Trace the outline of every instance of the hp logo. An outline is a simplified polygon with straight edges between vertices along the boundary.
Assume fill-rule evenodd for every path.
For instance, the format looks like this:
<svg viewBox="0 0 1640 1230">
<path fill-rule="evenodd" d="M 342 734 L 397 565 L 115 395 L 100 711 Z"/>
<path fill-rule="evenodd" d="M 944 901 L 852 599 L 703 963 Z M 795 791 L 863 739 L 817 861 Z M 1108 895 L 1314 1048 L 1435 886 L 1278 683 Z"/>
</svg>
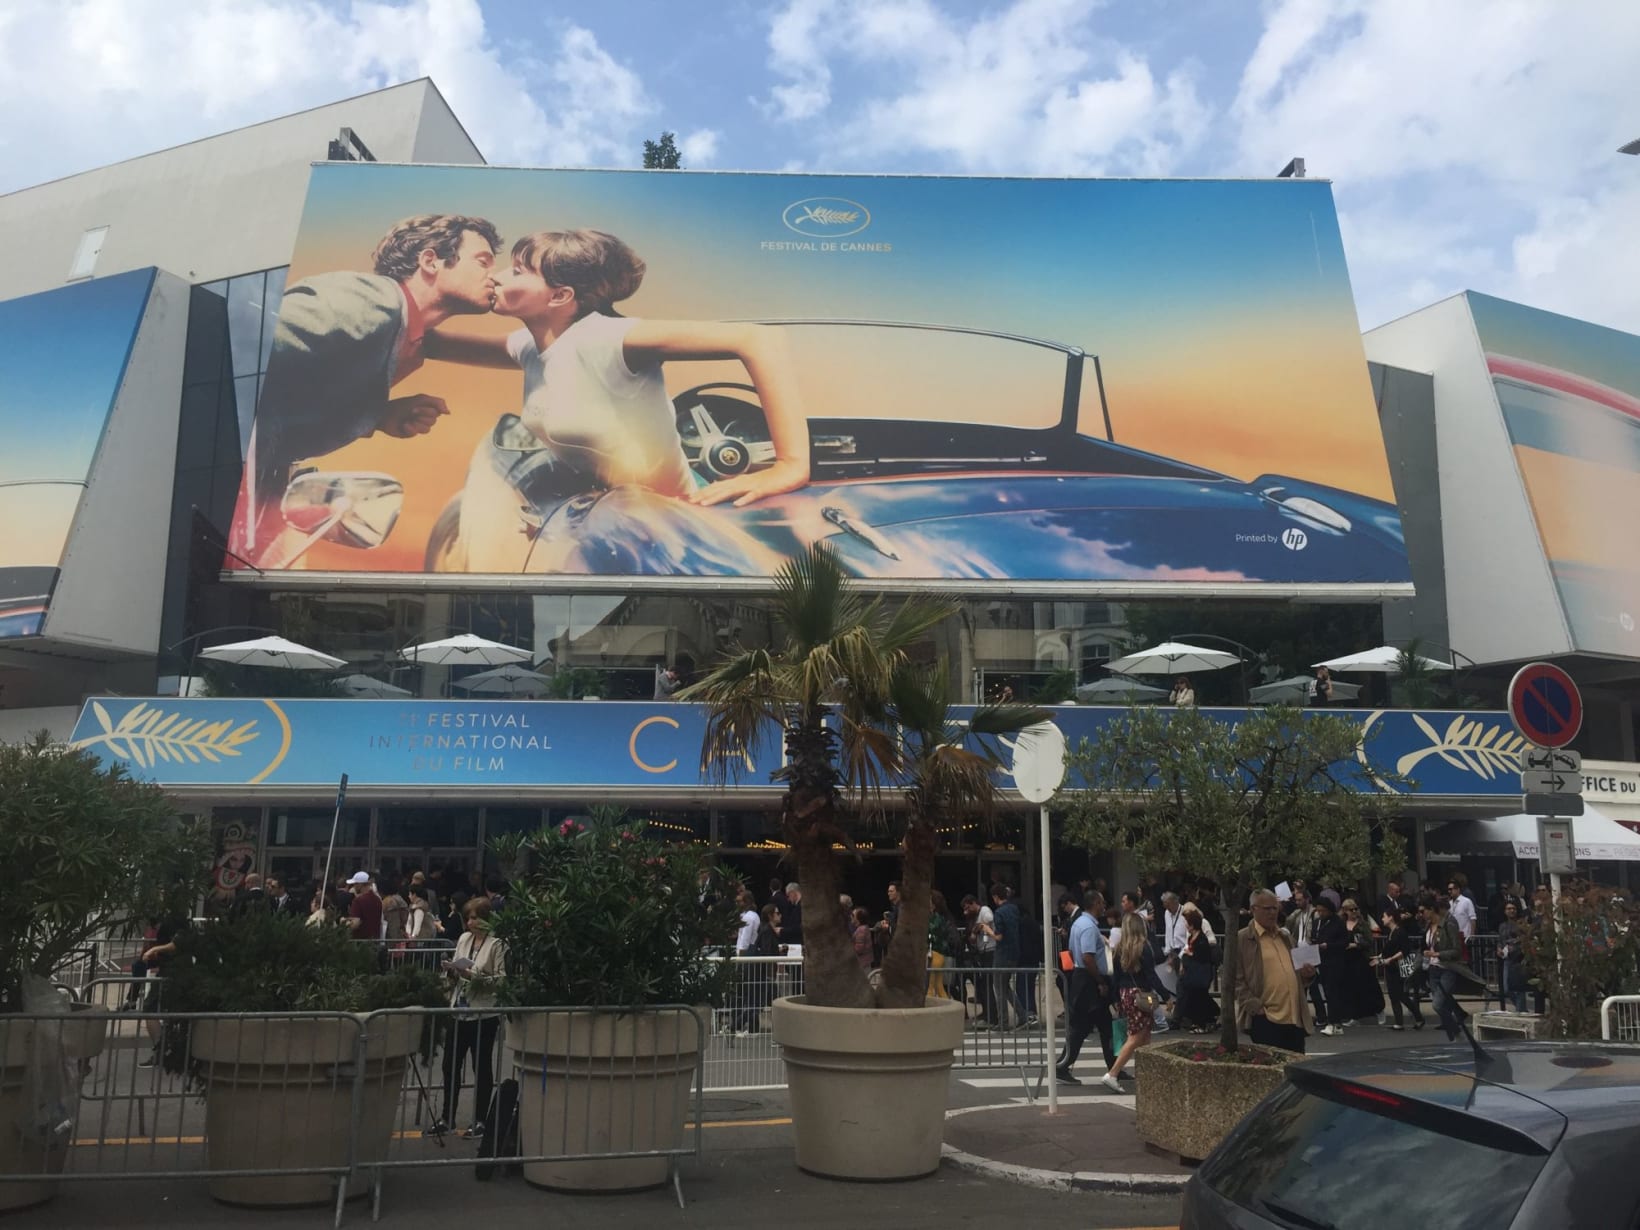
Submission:
<svg viewBox="0 0 1640 1230">
<path fill-rule="evenodd" d="M 1305 549 L 1308 542 L 1307 534 L 1302 530 L 1295 527 L 1287 529 L 1283 534 L 1281 540 L 1283 545 L 1290 550 L 1297 551 Z"/>
</svg>

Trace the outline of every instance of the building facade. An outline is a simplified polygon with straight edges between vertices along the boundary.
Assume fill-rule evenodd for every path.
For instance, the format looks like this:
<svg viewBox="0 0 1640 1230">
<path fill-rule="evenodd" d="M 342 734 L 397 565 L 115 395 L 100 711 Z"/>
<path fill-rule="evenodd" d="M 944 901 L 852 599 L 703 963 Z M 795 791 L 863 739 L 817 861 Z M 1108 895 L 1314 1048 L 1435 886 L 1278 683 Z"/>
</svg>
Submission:
<svg viewBox="0 0 1640 1230">
<path fill-rule="evenodd" d="M 722 792 L 689 771 L 688 708 L 654 700 L 662 667 L 695 675 L 729 648 L 772 644 L 778 636 L 770 575 L 798 547 L 827 540 L 872 593 L 954 592 L 960 604 L 927 651 L 946 664 L 956 704 L 1003 695 L 1061 706 L 1068 731 L 1098 722 L 1104 664 L 1133 648 L 1190 637 L 1235 649 L 1243 665 L 1192 679 L 1201 703 L 1232 706 L 1318 659 L 1414 636 L 1462 666 L 1436 693 L 1407 697 L 1369 676 L 1358 712 L 1429 778 L 1406 801 L 1408 834 L 1422 864 L 1442 822 L 1509 814 L 1508 772 L 1455 769 L 1405 721 L 1410 706 L 1506 735 L 1497 707 L 1514 664 L 1540 655 L 1566 662 L 1588 687 L 1591 796 L 1626 820 L 1640 654 L 1620 637 L 1592 640 L 1568 615 L 1571 589 L 1532 492 L 1502 482 L 1522 450 L 1498 377 L 1455 340 L 1450 304 L 1358 337 L 1328 186 L 1314 181 L 1149 184 L 531 171 L 489 168 L 431 82 L 422 80 L 0 197 L 0 217 L 32 241 L 0 278 L 0 342 L 85 377 L 74 402 L 38 373 L 0 424 L 15 449 L 0 504 L 43 531 L 0 563 L 0 738 L 45 729 L 132 764 L 214 819 L 223 886 L 252 865 L 301 883 L 319 874 L 335 824 L 337 869 L 482 868 L 489 839 L 611 801 L 639 808 L 680 840 L 713 842 L 758 882 L 783 871 L 768 770 Z M 620 234 L 649 265 L 621 313 L 640 322 L 713 321 L 707 341 L 658 337 L 660 384 L 622 366 L 633 398 L 663 396 L 688 490 L 667 490 L 638 435 L 616 445 L 544 393 L 546 377 L 467 364 L 396 342 L 391 393 L 438 399 L 447 410 L 426 437 L 334 428 L 348 407 L 312 413 L 349 373 L 302 385 L 286 300 L 351 276 L 364 290 L 369 249 L 400 219 L 439 212 L 492 219 L 503 279 L 515 239 L 541 224 Z M 940 882 L 949 894 L 1041 871 L 1024 810 L 946 833 Z M 688 498 L 781 461 L 780 406 L 795 386 L 805 402 L 808 483 L 740 509 Z M 212 646 L 274 633 L 342 659 L 366 699 L 338 695 L 333 676 L 209 665 Z M 461 632 L 515 648 L 532 677 L 494 693 L 478 667 L 404 660 L 403 649 Z M 242 736 L 220 773 L 129 748 L 163 721 L 214 723 Z M 987 215 L 1002 232 L 1038 237 L 1005 251 L 984 312 L 959 267 Z M 435 329 L 493 357 L 541 354 L 483 309 Z M 1059 851 L 1053 865 L 1132 879 L 1124 852 Z M 865 900 L 894 874 L 888 834 L 860 862 Z M 1109 251 L 1076 236 L 1091 214 L 1109 222 Z M 1588 542 L 1596 558 L 1634 558 L 1609 535 Z"/>
</svg>

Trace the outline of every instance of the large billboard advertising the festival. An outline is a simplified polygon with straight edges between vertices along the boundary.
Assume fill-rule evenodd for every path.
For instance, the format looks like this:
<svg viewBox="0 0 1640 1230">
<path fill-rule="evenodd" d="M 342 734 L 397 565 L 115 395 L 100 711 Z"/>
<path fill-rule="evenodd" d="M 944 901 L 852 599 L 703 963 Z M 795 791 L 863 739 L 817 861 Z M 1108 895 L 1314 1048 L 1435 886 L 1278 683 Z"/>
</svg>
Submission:
<svg viewBox="0 0 1640 1230">
<path fill-rule="evenodd" d="M 153 286 L 154 270 L 143 269 L 0 302 L 0 525 L 0 639 L 41 633 L 69 536 Z"/>
<path fill-rule="evenodd" d="M 1640 524 L 1640 336 L 1472 292 L 1467 297 L 1530 507 L 1565 615 L 1574 649 L 1634 657 L 1640 650 L 1640 553 L 1635 546 L 1635 527 Z"/>
<path fill-rule="evenodd" d="M 815 542 L 829 543 L 851 573 L 889 583 L 1103 582 L 1189 592 L 1205 587 L 1404 591 L 1409 570 L 1328 183 L 1316 181 L 1113 181 L 537 170 L 324 164 L 315 167 L 249 449 L 228 565 L 272 572 L 684 578 L 755 584 Z"/>
</svg>

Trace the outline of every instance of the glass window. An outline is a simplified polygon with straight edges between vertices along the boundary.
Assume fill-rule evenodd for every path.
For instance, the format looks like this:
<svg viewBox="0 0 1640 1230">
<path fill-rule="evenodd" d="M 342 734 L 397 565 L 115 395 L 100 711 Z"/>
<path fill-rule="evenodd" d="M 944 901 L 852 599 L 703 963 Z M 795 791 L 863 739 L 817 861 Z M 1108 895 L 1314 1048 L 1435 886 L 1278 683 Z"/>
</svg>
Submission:
<svg viewBox="0 0 1640 1230">
<path fill-rule="evenodd" d="M 332 808 L 273 808 L 269 816 L 268 846 L 297 847 L 329 844 L 334 813 Z M 341 847 L 363 847 L 369 843 L 369 810 L 365 808 L 343 808 L 336 834 L 336 846 Z"/>
<path fill-rule="evenodd" d="M 380 847 L 455 847 L 476 848 L 478 839 L 478 813 L 476 808 L 385 808 L 380 813 L 376 843 Z"/>
<path fill-rule="evenodd" d="M 230 338 L 233 360 L 233 370 L 236 377 L 256 374 L 259 369 L 264 298 L 264 274 L 257 273 L 231 279 L 228 285 L 228 303 Z"/>
<path fill-rule="evenodd" d="M 240 440 L 248 442 L 259 388 L 259 376 L 253 375 L 235 377 L 234 388 L 237 420 Z"/>
<path fill-rule="evenodd" d="M 540 807 L 525 808 L 491 807 L 486 810 L 485 830 L 487 842 L 501 836 L 518 833 L 530 834 L 539 831 L 543 821 L 543 811 Z"/>
<path fill-rule="evenodd" d="M 779 815 L 775 810 L 738 810 L 720 809 L 718 813 L 718 828 L 720 845 L 737 849 L 762 848 L 780 840 Z"/>
<path fill-rule="evenodd" d="M 202 285 L 201 289 L 216 295 L 221 298 L 226 299 L 228 291 L 228 281 L 225 279 Z"/>
<path fill-rule="evenodd" d="M 1410 1208 L 1418 1211 L 1418 1220 L 1427 1225 L 1508 1225 L 1544 1164 L 1544 1155 L 1511 1152 L 1456 1137 L 1436 1129 L 1315 1096 L 1288 1084 L 1261 1109 L 1256 1125 L 1236 1136 L 1199 1171 L 1210 1189 L 1241 1206 L 1283 1224 L 1326 1226 L 1349 1230 L 1402 1222 Z"/>
<path fill-rule="evenodd" d="M 288 271 L 288 266 L 266 271 L 262 313 L 261 336 L 258 371 L 266 371 Z"/>
</svg>

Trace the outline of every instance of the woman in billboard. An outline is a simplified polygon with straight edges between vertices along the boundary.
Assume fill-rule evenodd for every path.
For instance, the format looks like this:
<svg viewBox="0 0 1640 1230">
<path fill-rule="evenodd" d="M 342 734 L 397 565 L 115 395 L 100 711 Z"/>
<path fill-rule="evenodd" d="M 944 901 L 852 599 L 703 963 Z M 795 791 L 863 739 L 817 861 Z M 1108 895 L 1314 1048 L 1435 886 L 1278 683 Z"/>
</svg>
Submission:
<svg viewBox="0 0 1640 1230">
<path fill-rule="evenodd" d="M 529 234 L 513 245 L 510 269 L 494 274 L 496 314 L 518 318 L 523 327 L 503 339 L 427 334 L 426 357 L 524 369 L 523 423 L 589 488 L 634 485 L 704 506 L 733 501 L 736 507 L 801 487 L 810 480 L 807 418 L 780 331 L 753 324 L 626 319 L 614 307 L 638 291 L 646 264 L 621 239 L 601 231 L 580 229 Z M 776 458 L 768 467 L 703 486 L 687 463 L 661 368 L 666 361 L 737 359 L 745 366 L 766 418 Z"/>
</svg>

